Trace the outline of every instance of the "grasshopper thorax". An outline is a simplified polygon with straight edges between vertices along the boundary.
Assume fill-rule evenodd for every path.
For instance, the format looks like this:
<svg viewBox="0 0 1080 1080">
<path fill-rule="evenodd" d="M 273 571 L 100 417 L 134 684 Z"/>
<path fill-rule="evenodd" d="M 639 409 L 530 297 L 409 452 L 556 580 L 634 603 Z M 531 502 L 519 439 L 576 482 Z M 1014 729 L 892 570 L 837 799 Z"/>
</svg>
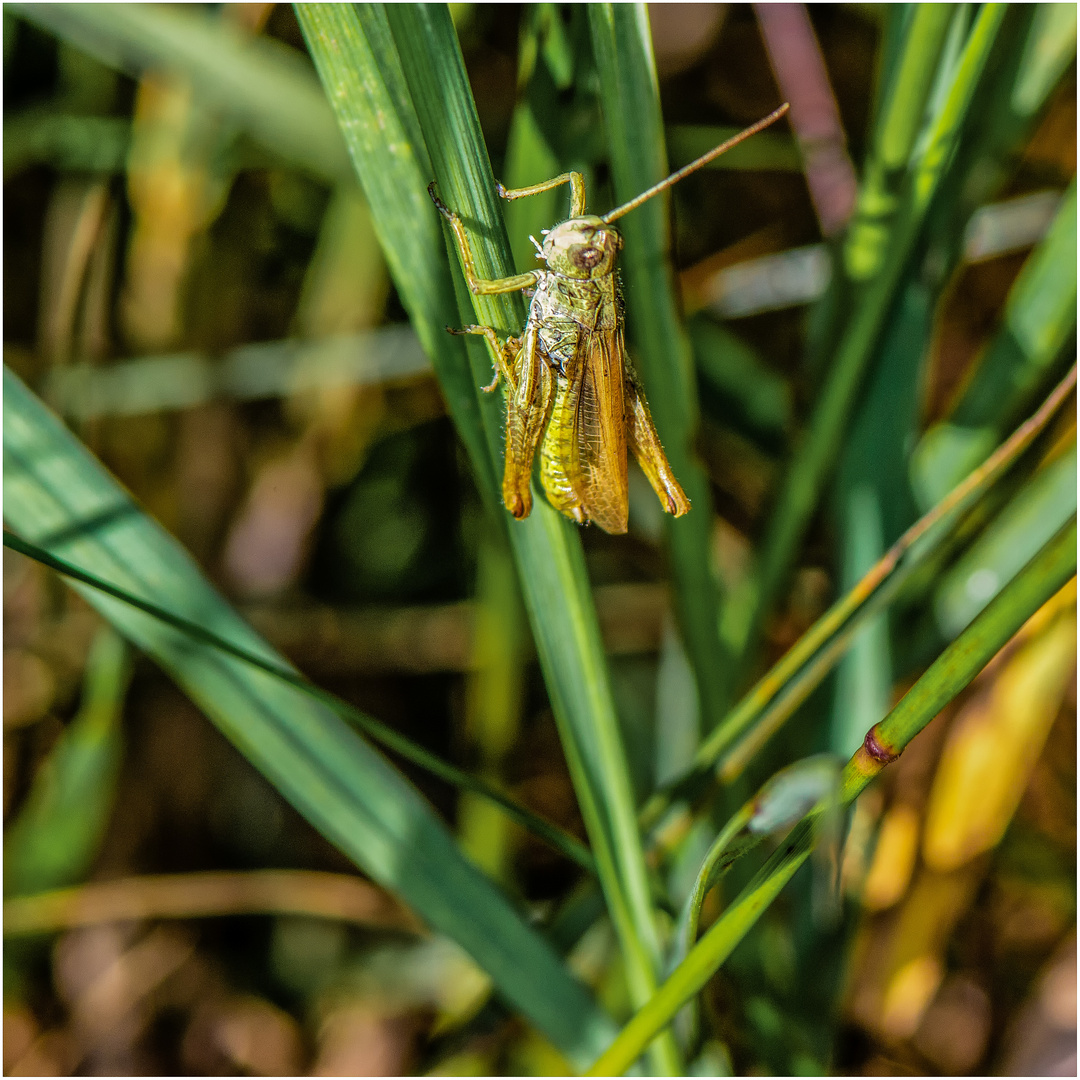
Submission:
<svg viewBox="0 0 1080 1080">
<path fill-rule="evenodd" d="M 622 239 L 617 230 L 597 216 L 582 216 L 562 222 L 546 233 L 542 249 L 542 256 L 549 270 L 562 276 L 578 279 L 593 279 L 606 277 L 612 273 L 616 256 L 622 245 Z"/>
</svg>

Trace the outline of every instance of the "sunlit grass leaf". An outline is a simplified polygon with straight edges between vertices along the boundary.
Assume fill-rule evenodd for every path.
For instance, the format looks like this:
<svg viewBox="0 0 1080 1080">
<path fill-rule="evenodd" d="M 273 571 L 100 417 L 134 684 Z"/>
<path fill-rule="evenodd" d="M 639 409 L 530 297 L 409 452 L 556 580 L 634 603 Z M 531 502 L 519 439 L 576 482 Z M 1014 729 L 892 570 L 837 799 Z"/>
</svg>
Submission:
<svg viewBox="0 0 1080 1080">
<path fill-rule="evenodd" d="M 191 637 L 118 600 L 85 586 L 75 586 L 124 636 L 157 660 L 238 748 L 308 820 L 378 882 L 399 895 L 435 929 L 456 940 L 492 978 L 501 993 L 571 1057 L 581 1059 L 602 1047 L 611 1030 L 609 1021 L 549 947 L 486 878 L 461 855 L 444 825 L 401 775 L 325 707 L 275 676 L 193 641 Z M 25 538 L 140 596 L 164 599 L 181 616 L 272 663 L 286 665 L 217 595 L 179 545 L 154 523 L 14 376 L 5 370 L 4 399 L 5 519 Z"/>
<path fill-rule="evenodd" d="M 444 332 L 458 317 L 440 226 L 425 188 L 433 173 L 385 16 L 377 5 L 342 6 L 298 4 L 296 12 L 317 69 L 343 133 L 372 214 L 373 224 L 391 275 L 422 346 L 432 362 L 458 432 L 467 449 L 479 487 L 492 511 L 499 505 L 499 484 L 481 414 L 476 379 L 469 370 L 462 342 Z"/>
</svg>

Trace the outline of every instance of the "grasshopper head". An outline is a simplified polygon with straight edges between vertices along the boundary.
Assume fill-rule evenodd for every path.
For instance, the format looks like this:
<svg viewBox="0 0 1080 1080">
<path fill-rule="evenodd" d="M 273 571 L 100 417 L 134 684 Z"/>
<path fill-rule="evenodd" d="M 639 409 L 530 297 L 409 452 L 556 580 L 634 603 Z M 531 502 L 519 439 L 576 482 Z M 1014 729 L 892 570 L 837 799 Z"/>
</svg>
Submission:
<svg viewBox="0 0 1080 1080">
<path fill-rule="evenodd" d="M 612 273 L 617 252 L 622 246 L 622 240 L 617 230 L 597 216 L 583 216 L 566 221 L 556 226 L 546 234 L 542 251 L 549 270 L 566 277 L 582 279 L 601 278 Z"/>
</svg>

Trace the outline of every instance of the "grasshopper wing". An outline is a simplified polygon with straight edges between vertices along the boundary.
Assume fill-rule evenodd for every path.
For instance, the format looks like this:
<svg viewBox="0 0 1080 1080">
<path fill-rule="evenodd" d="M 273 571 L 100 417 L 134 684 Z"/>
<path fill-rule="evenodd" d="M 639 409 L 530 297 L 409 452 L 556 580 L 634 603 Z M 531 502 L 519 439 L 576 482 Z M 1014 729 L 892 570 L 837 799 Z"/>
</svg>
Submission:
<svg viewBox="0 0 1080 1080">
<path fill-rule="evenodd" d="M 577 443 L 580 465 L 581 501 L 587 517 L 608 533 L 619 534 L 627 532 L 628 508 L 627 454 L 624 408 L 623 351 L 625 351 L 621 326 L 609 331 L 596 331 L 588 340 L 581 382 L 581 393 L 577 416 Z"/>
<path fill-rule="evenodd" d="M 628 503 L 623 380 L 623 336 L 619 326 L 581 333 L 574 363 L 560 384 L 542 451 L 542 481 L 551 504 L 578 522 L 592 521 L 608 533 L 618 534 L 627 532 Z"/>
</svg>

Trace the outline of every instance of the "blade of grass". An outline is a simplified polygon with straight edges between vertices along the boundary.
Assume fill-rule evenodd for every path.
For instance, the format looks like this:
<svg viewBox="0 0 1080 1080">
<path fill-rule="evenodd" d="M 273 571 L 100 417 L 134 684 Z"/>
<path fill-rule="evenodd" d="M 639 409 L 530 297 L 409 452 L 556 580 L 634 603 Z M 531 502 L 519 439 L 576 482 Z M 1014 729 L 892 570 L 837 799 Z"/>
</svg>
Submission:
<svg viewBox="0 0 1080 1080">
<path fill-rule="evenodd" d="M 45 164 L 61 172 L 120 173 L 125 167 L 130 140 L 130 122 L 124 119 L 109 117 L 93 117 L 62 114 L 39 108 L 33 108 L 4 120 L 3 129 L 3 168 L 5 180 L 36 164 Z"/>
<path fill-rule="evenodd" d="M 3 540 L 5 546 L 39 562 L 73 581 L 79 582 L 148 614 L 194 639 L 294 686 L 329 708 L 368 737 L 448 783 L 482 797 L 499 807 L 511 818 L 549 843 L 558 851 L 591 873 L 595 873 L 595 865 L 588 850 L 575 838 L 516 803 L 486 781 L 457 768 L 385 725 L 312 683 L 298 673 L 275 662 L 268 661 L 207 630 L 202 626 L 97 577 L 5 530 Z"/>
<path fill-rule="evenodd" d="M 512 549 L 555 716 L 609 908 L 623 953 L 635 1001 L 650 995 L 659 965 L 659 948 L 629 779 L 581 547 L 572 525 L 539 499 L 528 520 L 509 526 Z M 489 278 L 513 273 L 512 257 L 495 198 L 495 187 L 459 48 L 447 9 L 440 5 L 390 5 L 385 9 L 442 197 L 471 227 L 478 274 Z M 512 296 L 475 297 L 464 318 L 514 333 L 525 323 L 521 297 Z M 492 463 L 497 468 L 502 456 L 501 402 L 491 397 L 482 408 Z M 483 347 L 470 349 L 473 377 L 478 385 L 490 373 L 490 358 Z M 676 1069 L 676 1059 L 661 1047 L 662 1067 Z"/>
<path fill-rule="evenodd" d="M 128 639 L 154 658 L 219 728 L 317 829 L 381 884 L 397 893 L 434 928 L 457 941 L 493 979 L 500 992 L 574 1061 L 598 1051 L 610 1037 L 612 1024 L 551 948 L 496 889 L 459 851 L 448 831 L 417 791 L 324 705 L 311 699 L 308 693 L 219 650 L 201 647 L 190 637 L 126 603 L 79 583 L 74 587 Z M 181 547 L 147 516 L 43 405 L 10 372 L 4 371 L 4 514 L 11 527 L 31 542 L 74 561 L 87 572 L 135 596 L 165 597 L 177 615 L 282 669 L 287 666 L 216 594 Z"/>
<path fill-rule="evenodd" d="M 238 346 L 215 360 L 194 352 L 119 361 L 105 366 L 79 363 L 51 369 L 44 383 L 44 395 L 61 414 L 77 422 L 103 416 L 126 416 L 186 408 L 215 399 L 254 400 L 286 396 L 311 388 L 369 385 L 411 379 L 430 374 L 430 365 L 412 329 L 404 323 L 357 334 L 345 334 L 305 341 L 289 339 Z"/>
<path fill-rule="evenodd" d="M 1005 5 L 986 4 L 980 9 L 955 66 L 955 73 L 936 110 L 920 133 L 911 115 L 920 120 L 932 70 L 922 54 L 935 52 L 946 29 L 935 4 L 917 7 L 907 48 L 921 55 L 900 59 L 896 86 L 883 113 L 883 126 L 875 143 L 882 168 L 903 169 L 915 143 L 923 149 L 909 168 L 900 205 L 891 229 L 884 231 L 879 216 L 895 204 L 891 195 L 882 205 L 867 205 L 862 197 L 845 246 L 845 266 L 859 287 L 845 308 L 853 313 L 840 334 L 833 361 L 806 432 L 787 472 L 763 541 L 756 579 L 756 594 L 741 624 L 737 650 L 745 664 L 753 653 L 764 621 L 778 598 L 841 444 L 865 373 L 874 356 L 880 334 L 902 284 L 935 191 L 956 144 L 981 75 L 1005 13 Z M 917 32 L 926 22 L 932 23 L 924 36 Z M 909 65 L 915 74 L 908 80 Z"/>
<path fill-rule="evenodd" d="M 332 182 L 353 180 L 338 128 L 315 79 L 295 51 L 269 37 L 252 38 L 195 8 L 153 4 L 12 4 L 10 9 L 114 68 L 137 77 L 147 70 L 184 74 L 198 97 L 281 157 Z"/>
<path fill-rule="evenodd" d="M 640 814 L 644 827 L 649 828 L 659 820 L 673 799 L 686 796 L 702 783 L 721 756 L 739 737 L 754 738 L 758 728 L 772 734 L 832 669 L 863 620 L 888 603 L 917 567 L 925 562 L 953 530 L 960 517 L 977 503 L 1008 471 L 1046 428 L 1076 387 L 1077 374 L 1075 365 L 1042 406 L 1003 443 L 988 459 L 904 534 L 849 593 L 836 602 L 735 706 L 718 729 L 700 747 L 693 767 L 685 776 L 651 798 Z"/>
<path fill-rule="evenodd" d="M 310 48 L 351 149 L 392 274 L 433 364 L 491 507 L 497 507 L 502 450 L 502 402 L 477 390 L 490 378 L 491 360 L 481 343 L 461 352 L 461 340 L 447 336 L 442 327 L 477 318 L 454 314 L 447 299 L 448 258 L 425 187 L 434 175 L 444 196 L 477 230 L 475 250 L 479 272 L 493 275 L 511 273 L 511 257 L 494 200 L 494 187 L 452 24 L 442 6 L 395 7 L 298 4 L 296 10 Z M 570 525 L 540 500 L 529 519 L 507 529 L 556 719 L 608 902 L 639 998 L 648 997 L 660 959 L 651 902 L 602 648 L 579 541 Z M 506 331 L 518 330 L 525 319 L 520 297 L 480 298 L 478 318 Z M 391 38 L 388 17 L 397 23 Z"/>
<path fill-rule="evenodd" d="M 699 419 L 696 385 L 689 342 L 679 316 L 669 259 L 668 194 L 645 203 L 619 223 L 626 243 L 622 261 L 628 333 L 646 390 L 651 411 L 673 470 L 689 497 L 694 510 L 677 520 L 665 515 L 674 587 L 674 601 L 685 646 L 697 681 L 702 733 L 710 732 L 722 717 L 732 693 L 732 662 L 719 639 L 720 599 L 718 583 L 711 572 L 713 512 L 710 486 L 704 468 L 692 450 Z M 609 146 L 616 205 L 627 202 L 669 174 L 649 25 L 644 5 L 589 4 L 588 16 Z"/>
<path fill-rule="evenodd" d="M 894 709 L 868 732 L 862 745 L 841 773 L 840 801 L 849 805 L 886 765 L 897 759 L 909 742 L 981 671 L 1022 625 L 1076 573 L 1076 518 L 1058 533 L 957 640 L 947 648 Z M 620 1075 L 641 1053 L 656 1033 L 669 1024 L 681 1006 L 702 988 L 809 856 L 814 842 L 814 816 L 798 824 L 746 888 L 702 938 L 644 1009 L 637 1014 L 585 1075 Z"/>
</svg>

